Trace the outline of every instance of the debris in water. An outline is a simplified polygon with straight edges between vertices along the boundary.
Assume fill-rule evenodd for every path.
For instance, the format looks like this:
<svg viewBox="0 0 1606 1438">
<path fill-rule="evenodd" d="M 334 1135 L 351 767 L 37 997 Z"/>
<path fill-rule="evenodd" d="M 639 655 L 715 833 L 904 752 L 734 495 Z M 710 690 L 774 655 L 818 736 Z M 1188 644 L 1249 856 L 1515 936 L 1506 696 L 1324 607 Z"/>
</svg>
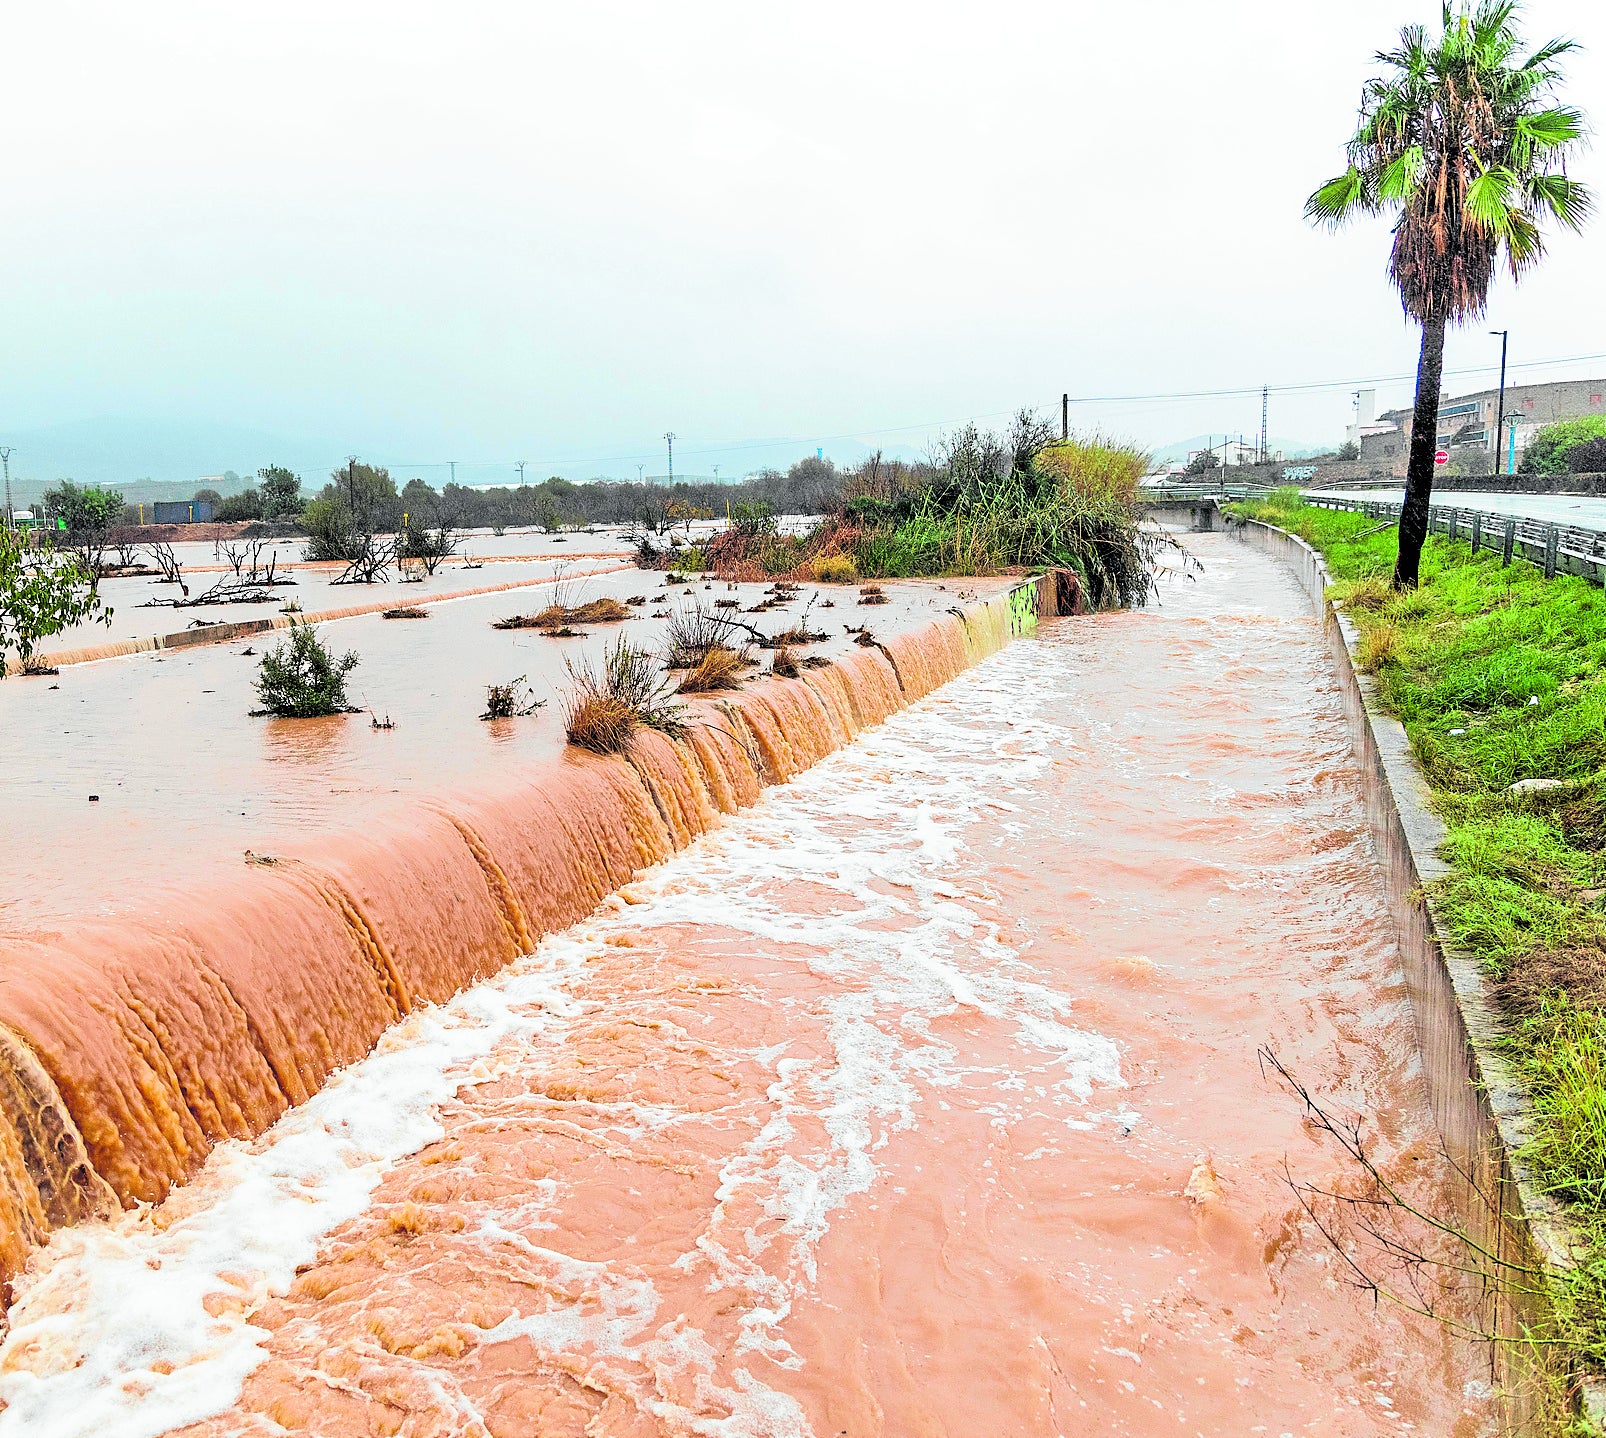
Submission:
<svg viewBox="0 0 1606 1438">
<path fill-rule="evenodd" d="M 1199 1205 L 1220 1201 L 1223 1196 L 1219 1178 L 1208 1155 L 1201 1155 L 1196 1161 L 1183 1192 L 1185 1197 Z"/>
</svg>

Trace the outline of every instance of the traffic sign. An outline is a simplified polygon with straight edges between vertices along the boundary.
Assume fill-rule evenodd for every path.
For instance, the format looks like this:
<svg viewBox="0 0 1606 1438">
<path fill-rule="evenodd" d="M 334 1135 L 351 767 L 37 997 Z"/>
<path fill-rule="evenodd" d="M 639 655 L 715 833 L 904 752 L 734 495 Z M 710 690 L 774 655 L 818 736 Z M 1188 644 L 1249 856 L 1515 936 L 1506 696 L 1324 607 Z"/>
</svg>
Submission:
<svg viewBox="0 0 1606 1438">
<path fill-rule="evenodd" d="M 1442 466 L 1448 463 L 1450 457 L 1447 450 L 1440 449 L 1436 452 L 1434 461 L 1436 465 Z"/>
</svg>

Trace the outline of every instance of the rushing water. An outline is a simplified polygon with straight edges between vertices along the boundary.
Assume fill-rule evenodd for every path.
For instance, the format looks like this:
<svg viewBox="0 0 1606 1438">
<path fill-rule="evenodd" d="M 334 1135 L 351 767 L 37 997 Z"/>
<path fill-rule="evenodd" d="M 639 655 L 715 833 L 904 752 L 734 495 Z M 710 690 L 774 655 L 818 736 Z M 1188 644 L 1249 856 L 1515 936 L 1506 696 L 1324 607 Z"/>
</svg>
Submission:
<svg viewBox="0 0 1606 1438">
<path fill-rule="evenodd" d="M 1430 1171 L 1434 1152 L 1406 1005 L 1333 685 L 1300 594 L 1274 562 L 1221 536 L 1197 536 L 1204 576 L 1168 587 L 1161 609 L 1048 624 L 761 799 L 496 978 L 404 1020 L 379 1047 L 254 1143 L 227 1143 L 164 1205 L 58 1233 L 22 1282 L 0 1361 L 1 1432 L 39 1435 L 197 1433 L 912 1435 L 1483 1433 L 1490 1417 L 1480 1363 L 1426 1322 L 1368 1302 L 1302 1218 L 1284 1176 L 1341 1182 L 1339 1163 L 1255 1062 L 1267 1042 L 1317 1091 L 1361 1114 L 1384 1163 Z"/>
</svg>

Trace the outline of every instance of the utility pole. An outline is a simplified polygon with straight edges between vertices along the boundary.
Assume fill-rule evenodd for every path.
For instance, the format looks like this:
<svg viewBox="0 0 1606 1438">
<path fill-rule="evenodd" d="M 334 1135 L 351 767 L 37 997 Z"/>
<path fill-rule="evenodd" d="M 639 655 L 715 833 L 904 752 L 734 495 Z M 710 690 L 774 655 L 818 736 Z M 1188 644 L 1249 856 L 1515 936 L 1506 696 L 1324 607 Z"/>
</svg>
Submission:
<svg viewBox="0 0 1606 1438">
<path fill-rule="evenodd" d="M 1502 338 L 1499 396 L 1496 425 L 1494 432 L 1495 443 L 1496 473 L 1501 472 L 1501 442 L 1504 419 L 1504 393 L 1506 381 L 1506 365 L 1509 330 L 1491 331 L 1490 335 L 1497 334 Z"/>
<path fill-rule="evenodd" d="M 1068 440 L 1068 413 L 1069 397 L 1068 393 L 1062 393 L 1062 441 Z"/>
<path fill-rule="evenodd" d="M 456 461 L 449 461 L 450 475 L 450 480 L 449 482 L 455 485 L 455 475 Z"/>
<path fill-rule="evenodd" d="M 671 430 L 663 435 L 668 447 L 668 481 L 671 487 L 673 483 L 673 444 L 675 436 Z"/>
<path fill-rule="evenodd" d="M 638 470 L 638 484 L 644 482 L 644 463 L 638 462 L 636 466 Z"/>
<path fill-rule="evenodd" d="M 712 467 L 714 479 L 717 485 L 719 475 L 720 465 L 716 463 Z"/>
<path fill-rule="evenodd" d="M 0 446 L 0 464 L 4 467 L 5 508 L 4 527 L 10 529 L 14 526 L 12 497 L 9 476 L 9 456 L 12 451 L 12 446 Z"/>
<path fill-rule="evenodd" d="M 522 488 L 524 481 L 524 472 L 527 462 L 525 461 L 519 461 L 515 464 L 519 477 L 519 483 Z"/>
<path fill-rule="evenodd" d="M 354 480 L 355 456 L 348 456 L 348 507 L 354 521 L 356 514 L 354 491 Z"/>
<path fill-rule="evenodd" d="M 1262 397 L 1262 420 L 1260 436 L 1260 462 L 1264 463 L 1269 459 L 1268 436 L 1268 416 L 1269 386 L 1263 386 Z"/>
</svg>

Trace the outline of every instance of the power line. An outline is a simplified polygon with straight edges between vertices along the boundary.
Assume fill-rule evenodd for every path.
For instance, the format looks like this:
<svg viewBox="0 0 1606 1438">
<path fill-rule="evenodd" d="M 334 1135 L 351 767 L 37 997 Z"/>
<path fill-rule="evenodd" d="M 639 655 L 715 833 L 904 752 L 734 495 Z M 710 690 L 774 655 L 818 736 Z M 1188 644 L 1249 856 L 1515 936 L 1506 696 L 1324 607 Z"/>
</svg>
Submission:
<svg viewBox="0 0 1606 1438">
<path fill-rule="evenodd" d="M 1070 401 L 1075 404 L 1120 403 L 1252 396 L 1264 392 L 1283 394 L 1325 391 L 1342 391 L 1362 386 L 1415 380 L 1413 371 L 1399 374 L 1359 378 L 1266 385 L 1262 384 L 1219 389 L 1096 396 L 1076 396 Z M 1510 365 L 1510 369 L 1525 369 L 1606 360 L 1606 352 L 1568 357 L 1528 361 Z M 1499 366 L 1489 364 L 1442 371 L 1446 375 L 1468 375 L 1494 372 Z"/>
</svg>

